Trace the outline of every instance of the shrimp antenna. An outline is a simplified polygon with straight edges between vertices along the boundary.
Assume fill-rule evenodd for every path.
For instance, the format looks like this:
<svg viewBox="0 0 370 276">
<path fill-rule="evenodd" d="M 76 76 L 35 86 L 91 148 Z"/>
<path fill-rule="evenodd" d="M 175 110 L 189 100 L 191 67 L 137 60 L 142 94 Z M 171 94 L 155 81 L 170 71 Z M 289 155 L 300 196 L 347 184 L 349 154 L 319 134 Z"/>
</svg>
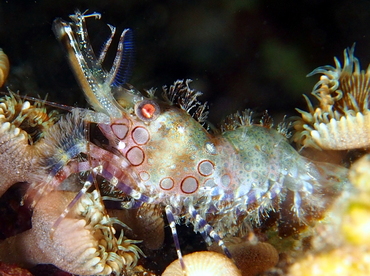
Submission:
<svg viewBox="0 0 370 276">
<path fill-rule="evenodd" d="M 47 99 L 42 99 L 30 96 L 22 95 L 23 96 L 18 96 L 25 100 L 36 102 L 42 102 L 42 103 L 52 107 L 54 107 L 71 112 L 75 107 L 69 106 L 45 100 Z M 0 91 L 0 94 L 3 95 L 9 95 L 13 92 L 6 92 Z"/>
<path fill-rule="evenodd" d="M 133 33 L 131 29 L 125 29 L 122 33 L 119 41 L 117 53 L 113 63 L 113 65 L 109 73 L 111 80 L 111 85 L 115 87 L 120 86 L 128 82 L 132 74 L 132 70 L 134 63 L 134 56 L 135 51 L 134 42 L 134 38 Z"/>
</svg>

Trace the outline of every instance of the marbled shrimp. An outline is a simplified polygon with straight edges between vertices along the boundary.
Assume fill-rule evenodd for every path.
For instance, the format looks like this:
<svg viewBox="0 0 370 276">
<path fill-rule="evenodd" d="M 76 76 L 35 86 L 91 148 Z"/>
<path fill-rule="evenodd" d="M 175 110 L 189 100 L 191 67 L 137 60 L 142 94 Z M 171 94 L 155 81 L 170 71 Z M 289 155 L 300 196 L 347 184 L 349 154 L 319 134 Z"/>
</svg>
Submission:
<svg viewBox="0 0 370 276">
<path fill-rule="evenodd" d="M 80 113 L 85 121 L 96 124 L 104 138 L 101 142 L 97 137 L 89 137 L 87 147 L 79 150 L 88 156 L 89 163 L 73 167 L 70 173 L 89 169 L 106 179 L 113 189 L 118 189 L 132 199 L 124 206 L 128 208 L 138 207 L 143 203 L 163 206 L 171 227 L 182 269 L 186 269 L 177 240 L 176 225 L 179 218 L 184 218 L 209 241 L 213 239 L 228 253 L 221 237 L 245 234 L 242 230 L 252 224 L 258 225 L 263 217 L 271 212 L 278 212 L 286 198 L 293 198 L 289 206 L 300 223 L 305 224 L 307 210 L 323 207 L 320 191 L 324 188 L 340 190 L 347 186 L 346 169 L 334 165 L 314 162 L 303 157 L 291 147 L 286 137 L 287 130 L 283 123 L 274 130 L 270 119 L 266 114 L 258 125 L 253 122 L 252 113 L 248 110 L 228 116 L 221 125 L 220 130 L 209 131 L 205 128 L 208 107 L 197 100 L 201 93 L 190 88 L 188 80 L 176 82 L 168 88 L 164 86 L 161 100 L 157 98 L 153 89 L 141 93 L 126 82 L 130 71 L 132 42 L 130 29 L 124 30 L 120 38 L 116 56 L 109 72 L 104 69 L 102 65 L 116 28 L 109 25 L 112 34 L 97 58 L 90 43 L 84 19 L 91 17 L 100 18 L 100 14 L 85 15 L 78 12 L 70 16 L 72 22 L 56 19 L 53 26 L 53 30 L 66 49 L 72 69 L 94 112 Z"/>
</svg>

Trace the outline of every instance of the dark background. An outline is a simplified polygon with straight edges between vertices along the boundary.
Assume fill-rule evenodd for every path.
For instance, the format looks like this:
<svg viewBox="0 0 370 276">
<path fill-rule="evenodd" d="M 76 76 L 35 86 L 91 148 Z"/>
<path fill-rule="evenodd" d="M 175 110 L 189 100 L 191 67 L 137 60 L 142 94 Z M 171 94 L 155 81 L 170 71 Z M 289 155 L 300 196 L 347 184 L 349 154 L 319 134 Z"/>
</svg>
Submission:
<svg viewBox="0 0 370 276">
<path fill-rule="evenodd" d="M 108 35 L 107 23 L 117 26 L 117 33 L 128 27 L 134 30 L 136 45 L 136 63 L 130 83 L 139 89 L 169 85 L 178 79 L 190 78 L 194 80 L 192 87 L 202 91 L 204 95 L 201 99 L 210 103 L 210 120 L 216 124 L 227 114 L 247 108 L 252 108 L 258 111 L 268 110 L 278 121 L 284 114 L 296 116 L 295 107 L 306 108 L 302 93 L 309 94 L 319 77 L 305 78 L 306 74 L 319 66 L 333 64 L 333 56 L 343 60 L 343 50 L 356 42 L 356 54 L 365 69 L 370 60 L 370 13 L 370 1 L 320 1 L 316 0 L 292 1 L 233 1 L 229 0 L 215 1 L 170 0 L 166 1 L 95 1 L 0 1 L 0 45 L 9 56 L 11 63 L 11 75 L 7 84 L 14 91 L 33 96 L 38 94 L 43 98 L 49 93 L 48 99 L 60 103 L 85 107 L 85 100 L 69 68 L 62 48 L 51 31 L 52 22 L 57 16 L 69 21 L 68 15 L 77 9 L 103 13 L 100 21 L 91 20 L 90 35 L 98 50 Z M 116 45 L 111 45 L 110 53 L 114 56 Z"/>
</svg>

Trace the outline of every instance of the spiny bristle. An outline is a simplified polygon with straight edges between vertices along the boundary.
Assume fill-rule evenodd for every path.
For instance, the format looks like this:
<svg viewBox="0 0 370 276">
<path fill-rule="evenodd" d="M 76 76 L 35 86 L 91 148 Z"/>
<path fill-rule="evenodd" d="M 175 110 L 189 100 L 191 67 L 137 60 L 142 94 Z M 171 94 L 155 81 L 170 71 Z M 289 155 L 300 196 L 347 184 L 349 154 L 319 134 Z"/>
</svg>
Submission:
<svg viewBox="0 0 370 276">
<path fill-rule="evenodd" d="M 193 80 L 188 79 L 186 80 L 178 80 L 172 85 L 168 89 L 166 86 L 162 86 L 163 90 L 162 96 L 166 102 L 177 106 L 184 110 L 195 118 L 199 123 L 204 124 L 207 118 L 208 112 L 208 107 L 207 102 L 203 104 L 196 99 L 203 94 L 202 92 L 194 90 L 189 87 L 189 83 Z M 190 111 L 195 108 L 194 112 Z"/>
<path fill-rule="evenodd" d="M 277 127 L 277 131 L 287 138 L 288 140 L 292 135 L 291 131 L 292 123 L 290 120 L 288 120 L 286 116 L 284 116 L 283 121 L 279 123 Z"/>
<path fill-rule="evenodd" d="M 259 124 L 255 124 L 254 121 L 255 118 L 254 113 L 251 109 L 247 109 L 241 112 L 237 111 L 236 113 L 226 116 L 224 120 L 221 122 L 220 127 L 221 132 L 232 131 L 239 128 L 239 127 L 257 125 L 262 126 L 268 128 L 273 128 L 273 118 L 268 114 L 267 110 L 263 113 L 260 120 L 259 119 Z M 286 121 L 285 116 L 283 122 L 278 124 L 277 129 L 281 134 L 288 138 L 290 137 L 290 132 L 291 122 Z"/>
<path fill-rule="evenodd" d="M 228 115 L 221 123 L 220 126 L 221 132 L 230 131 L 234 130 L 242 126 L 249 126 L 253 125 L 253 111 L 249 109 L 247 109 L 241 112 L 237 111 L 236 113 Z"/>
<path fill-rule="evenodd" d="M 261 126 L 268 128 L 271 128 L 273 125 L 273 118 L 269 115 L 267 110 L 265 111 L 264 112 L 260 121 Z"/>
<path fill-rule="evenodd" d="M 57 124 L 53 125 L 45 135 L 45 142 L 37 146 L 42 156 L 44 156 L 42 166 L 50 169 L 53 174 L 54 175 L 70 161 L 82 152 L 86 152 L 87 141 L 85 135 L 85 125 L 78 111 L 68 114 L 60 120 Z"/>
</svg>

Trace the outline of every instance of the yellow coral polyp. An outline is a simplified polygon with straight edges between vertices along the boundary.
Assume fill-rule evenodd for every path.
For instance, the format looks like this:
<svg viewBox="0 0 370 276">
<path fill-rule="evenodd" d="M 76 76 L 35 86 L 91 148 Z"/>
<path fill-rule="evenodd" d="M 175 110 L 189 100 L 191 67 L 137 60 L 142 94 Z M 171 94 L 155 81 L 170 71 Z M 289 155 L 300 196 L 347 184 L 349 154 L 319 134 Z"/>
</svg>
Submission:
<svg viewBox="0 0 370 276">
<path fill-rule="evenodd" d="M 350 248 L 342 248 L 325 253 L 314 255 L 309 255 L 291 266 L 287 275 L 290 276 L 332 276 L 345 275 L 368 276 L 370 273 L 370 251 L 366 249 L 359 249 L 355 246 Z"/>
<path fill-rule="evenodd" d="M 347 242 L 354 245 L 363 246 L 367 246 L 370 250 L 370 177 L 370 155 L 366 155 L 355 162 L 350 169 L 349 176 L 350 180 L 354 186 L 355 191 L 351 197 L 350 202 L 344 214 L 341 230 Z"/>
<path fill-rule="evenodd" d="M 357 245 L 362 245 L 366 244 L 370 247 L 370 204 L 363 204 L 355 203 L 350 205 L 343 219 L 342 228 L 342 232 L 345 238 L 350 244 Z"/>
</svg>

